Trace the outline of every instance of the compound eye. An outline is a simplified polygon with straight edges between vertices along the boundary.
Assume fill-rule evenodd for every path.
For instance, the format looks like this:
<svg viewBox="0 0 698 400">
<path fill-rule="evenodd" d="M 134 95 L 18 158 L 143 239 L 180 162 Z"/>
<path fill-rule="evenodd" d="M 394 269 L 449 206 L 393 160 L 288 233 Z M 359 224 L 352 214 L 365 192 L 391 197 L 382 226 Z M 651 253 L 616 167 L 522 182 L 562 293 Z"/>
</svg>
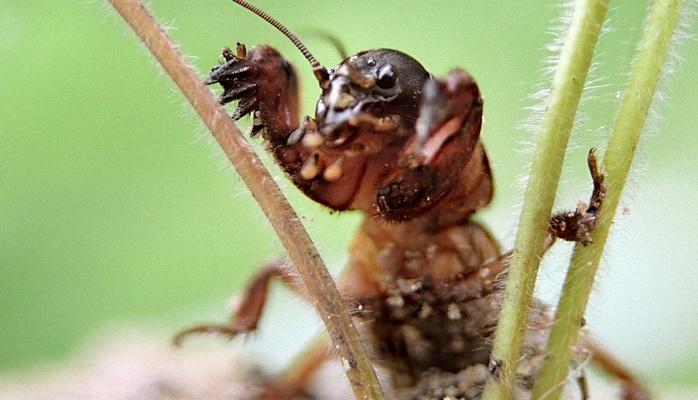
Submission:
<svg viewBox="0 0 698 400">
<path fill-rule="evenodd" d="M 379 88 L 384 89 L 390 89 L 395 86 L 397 77 L 392 65 L 388 64 L 381 66 L 377 75 L 377 79 L 376 84 Z"/>
</svg>

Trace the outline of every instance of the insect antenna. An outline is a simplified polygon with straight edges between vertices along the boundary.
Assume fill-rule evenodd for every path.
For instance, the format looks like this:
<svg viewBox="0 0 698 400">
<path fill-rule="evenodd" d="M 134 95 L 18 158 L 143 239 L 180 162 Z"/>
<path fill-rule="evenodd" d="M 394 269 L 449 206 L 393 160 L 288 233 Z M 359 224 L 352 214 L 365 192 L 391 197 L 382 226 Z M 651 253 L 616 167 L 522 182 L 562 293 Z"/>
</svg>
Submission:
<svg viewBox="0 0 698 400">
<path fill-rule="evenodd" d="M 345 46 L 343 42 L 339 37 L 332 33 L 328 31 L 321 29 L 308 29 L 306 36 L 315 37 L 313 38 L 319 39 L 325 42 L 336 51 L 342 60 L 348 59 L 349 55 Z"/>
<path fill-rule="evenodd" d="M 234 0 L 232 1 L 249 10 L 269 23 L 286 36 L 302 53 L 312 66 L 314 74 L 319 83 L 322 88 L 327 88 L 329 81 L 329 74 L 326 68 L 321 65 L 299 39 L 282 24 L 268 14 L 244 0 Z"/>
</svg>

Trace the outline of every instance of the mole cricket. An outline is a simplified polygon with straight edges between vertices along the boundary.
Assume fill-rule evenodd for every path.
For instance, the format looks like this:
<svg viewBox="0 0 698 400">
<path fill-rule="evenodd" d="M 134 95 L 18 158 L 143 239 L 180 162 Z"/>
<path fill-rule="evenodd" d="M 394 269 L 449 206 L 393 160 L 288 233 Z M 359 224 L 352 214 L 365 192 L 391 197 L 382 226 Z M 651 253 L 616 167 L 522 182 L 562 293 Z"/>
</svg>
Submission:
<svg viewBox="0 0 698 400">
<path fill-rule="evenodd" d="M 463 69 L 455 69 L 443 78 L 434 77 L 413 57 L 394 49 L 372 49 L 352 55 L 333 68 L 323 68 L 296 37 L 275 20 L 245 1 L 233 0 L 271 23 L 291 40 L 310 62 L 321 89 L 314 116 L 300 118 L 298 80 L 294 68 L 273 47 L 261 45 L 248 49 L 239 42 L 235 50 L 224 49 L 222 64 L 212 69 L 204 83 L 222 85 L 221 103 L 238 102 L 231 116 L 235 120 L 252 114 L 251 136 L 261 136 L 269 152 L 292 182 L 308 197 L 334 211 L 356 210 L 365 216 L 351 246 L 349 263 L 337 286 L 377 366 L 387 378 L 385 392 L 394 399 L 480 399 L 486 378 L 497 372 L 490 360 L 491 342 L 501 306 L 510 253 L 502 253 L 488 231 L 470 217 L 490 202 L 493 194 L 492 173 L 484 147 L 479 139 L 484 102 L 475 79 Z M 303 290 L 289 264 L 280 262 L 264 267 L 244 292 L 240 305 L 228 325 L 201 325 L 178 335 L 177 344 L 193 333 L 216 333 L 233 337 L 254 331 L 262 314 L 270 280 L 279 279 L 303 297 Z M 551 218 L 545 246 L 549 248 L 557 238 L 588 244 L 607 190 L 592 149 L 587 160 L 594 186 L 589 203 Z M 513 392 L 516 399 L 531 398 L 531 388 L 542 363 L 552 315 L 550 307 L 535 301 L 528 322 L 523 354 L 517 366 L 517 379 Z M 649 399 L 637 378 L 585 336 L 576 347 L 576 355 L 569 369 L 579 398 L 589 398 L 582 366 L 590 360 L 622 382 L 622 399 Z M 333 355 L 321 344 L 309 351 L 310 356 L 283 376 L 260 384 L 253 398 L 278 399 L 314 398 L 307 387 L 315 371 Z"/>
</svg>

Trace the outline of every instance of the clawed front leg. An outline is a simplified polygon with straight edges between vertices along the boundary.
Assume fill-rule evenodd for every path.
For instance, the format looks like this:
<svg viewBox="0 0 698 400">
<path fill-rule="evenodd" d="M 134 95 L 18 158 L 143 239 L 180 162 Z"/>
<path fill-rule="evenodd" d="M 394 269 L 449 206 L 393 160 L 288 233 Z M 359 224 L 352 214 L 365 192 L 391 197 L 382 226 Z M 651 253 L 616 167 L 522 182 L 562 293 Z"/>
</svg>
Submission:
<svg viewBox="0 0 698 400">
<path fill-rule="evenodd" d="M 204 82 L 209 85 L 218 83 L 224 88 L 219 100 L 223 105 L 238 100 L 238 105 L 231 117 L 236 120 L 254 112 L 252 134 L 259 133 L 274 146 L 285 145 L 289 136 L 299 125 L 299 100 L 296 74 L 292 66 L 271 46 L 254 46 L 248 52 L 243 44 L 238 43 L 235 54 L 227 47 L 223 52 L 224 63 L 212 70 Z"/>
<path fill-rule="evenodd" d="M 400 172 L 388 178 L 377 191 L 376 204 L 379 215 L 384 219 L 397 221 L 408 220 L 427 211 L 452 190 L 478 146 L 482 117 L 483 103 L 478 86 L 473 78 L 463 70 L 458 69 L 453 71 L 443 79 L 430 79 L 425 82 L 422 89 L 422 99 L 415 128 L 415 133 L 406 143 L 399 156 L 398 164 L 401 168 Z"/>
<path fill-rule="evenodd" d="M 478 87 L 474 79 L 464 70 L 458 69 L 450 73 L 443 79 L 433 79 L 426 82 L 423 88 L 423 97 L 418 120 L 416 126 L 416 134 L 408 144 L 401 162 L 413 169 L 419 166 L 426 166 L 438 163 L 437 156 L 444 160 L 454 160 L 445 153 L 456 153 L 465 155 L 468 159 L 479 139 L 482 115 L 483 101 Z"/>
</svg>

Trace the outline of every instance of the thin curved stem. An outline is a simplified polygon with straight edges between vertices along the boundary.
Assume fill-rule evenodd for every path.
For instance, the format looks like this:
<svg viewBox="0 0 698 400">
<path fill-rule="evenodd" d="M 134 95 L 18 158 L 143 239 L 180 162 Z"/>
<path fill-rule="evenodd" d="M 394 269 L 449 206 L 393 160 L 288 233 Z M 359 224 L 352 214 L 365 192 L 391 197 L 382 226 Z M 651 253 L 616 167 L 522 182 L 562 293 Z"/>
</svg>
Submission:
<svg viewBox="0 0 698 400">
<path fill-rule="evenodd" d="M 180 89 L 216 139 L 269 220 L 299 273 L 317 310 L 326 326 L 332 340 L 346 368 L 346 373 L 357 399 L 384 399 L 381 388 L 367 354 L 348 314 L 341 297 L 314 244 L 294 211 L 243 135 L 210 91 L 204 85 L 185 57 L 141 2 L 134 0 L 109 0 L 113 6 L 132 28 Z"/>
<path fill-rule="evenodd" d="M 489 400 L 509 400 L 514 382 L 517 363 L 521 350 L 546 231 L 551 214 L 567 144 L 599 34 L 605 18 L 609 0 L 580 0 L 576 4 L 570 27 L 561 52 L 537 141 L 515 243 L 499 322 L 495 335 L 490 363 L 493 378 L 488 379 L 483 398 Z"/>
<path fill-rule="evenodd" d="M 681 0 L 654 0 L 640 43 L 638 54 L 630 76 L 628 85 L 621 102 L 616 120 L 603 161 L 608 189 L 601 213 L 599 226 L 592 232 L 592 245 L 586 246 L 576 245 L 557 309 L 546 352 L 548 356 L 534 387 L 534 398 L 559 399 L 568 375 L 573 346 L 577 341 L 588 299 L 591 292 L 595 276 L 619 201 L 655 90 L 674 29 Z"/>
</svg>

